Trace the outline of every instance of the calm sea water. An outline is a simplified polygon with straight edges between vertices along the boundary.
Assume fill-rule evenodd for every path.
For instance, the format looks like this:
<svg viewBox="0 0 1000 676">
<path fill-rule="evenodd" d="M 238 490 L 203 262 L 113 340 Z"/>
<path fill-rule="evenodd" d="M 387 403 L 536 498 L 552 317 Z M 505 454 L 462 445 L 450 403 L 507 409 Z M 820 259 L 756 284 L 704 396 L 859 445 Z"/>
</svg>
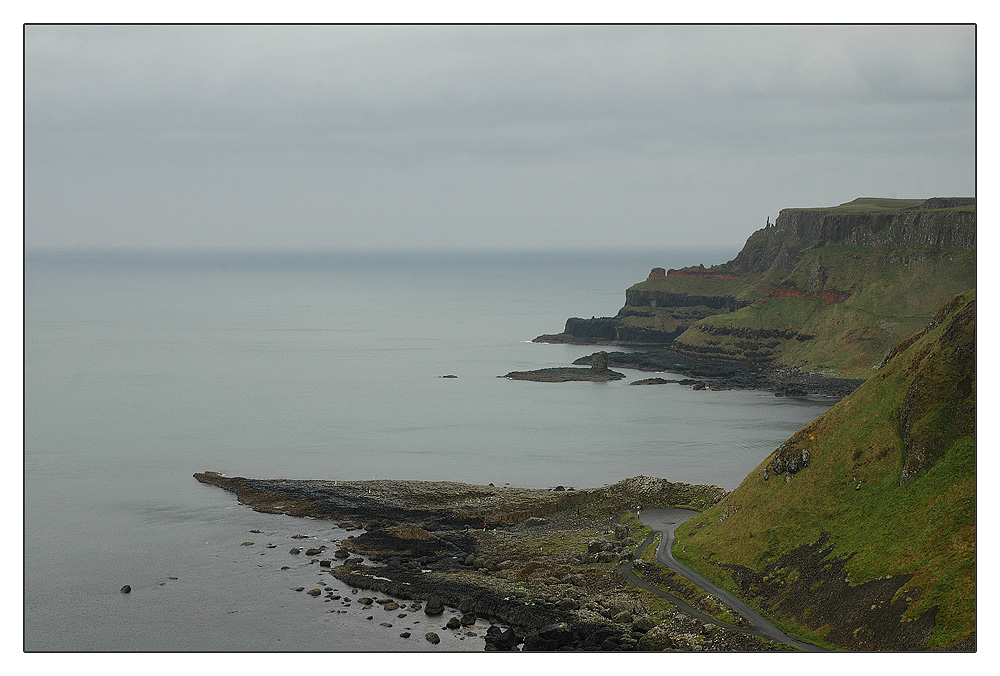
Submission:
<svg viewBox="0 0 1000 676">
<path fill-rule="evenodd" d="M 290 545 L 339 539 L 347 534 L 324 522 L 257 514 L 236 504 L 230 493 L 196 483 L 191 474 L 210 469 L 232 476 L 339 479 L 406 478 L 531 486 L 597 487 L 639 474 L 732 488 L 777 445 L 828 407 L 830 401 L 776 398 L 763 392 L 697 392 L 677 386 L 628 387 L 629 380 L 650 375 L 626 370 L 629 379 L 615 383 L 533 383 L 496 378 L 507 371 L 566 365 L 595 348 L 532 344 L 535 335 L 558 332 L 567 316 L 612 315 L 623 305 L 625 288 L 645 277 L 651 267 L 723 262 L 731 250 L 590 254 L 453 254 L 373 255 L 109 254 L 80 256 L 28 253 L 25 272 L 25 649 L 30 650 L 482 650 L 482 641 L 439 631 L 444 641 L 436 649 L 421 638 L 431 627 L 419 612 L 385 627 L 358 609 L 337 613 L 341 607 L 292 590 L 322 580 L 315 568 L 288 555 Z"/>
</svg>

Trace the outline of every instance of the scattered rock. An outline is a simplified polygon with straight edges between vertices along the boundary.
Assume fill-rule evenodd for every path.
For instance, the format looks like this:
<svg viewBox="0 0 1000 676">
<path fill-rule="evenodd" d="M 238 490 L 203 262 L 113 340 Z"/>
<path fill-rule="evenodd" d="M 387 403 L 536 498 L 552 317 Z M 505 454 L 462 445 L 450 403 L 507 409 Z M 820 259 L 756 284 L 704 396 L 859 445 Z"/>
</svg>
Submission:
<svg viewBox="0 0 1000 676">
<path fill-rule="evenodd" d="M 131 586 L 127 584 L 121 588 L 120 592 L 124 594 L 127 594 L 131 592 Z"/>
<path fill-rule="evenodd" d="M 404 639 L 408 639 L 411 635 L 411 633 L 407 631 L 405 631 L 400 634 L 400 637 Z"/>
<path fill-rule="evenodd" d="M 319 588 L 310 589 L 307 593 L 310 595 L 315 597 L 320 595 L 322 592 Z"/>
<path fill-rule="evenodd" d="M 297 548 L 290 548 L 289 553 L 293 555 L 297 555 L 301 553 L 300 549 L 296 547 Z"/>
<path fill-rule="evenodd" d="M 423 611 L 428 615 L 441 615 L 444 611 L 444 606 L 442 600 L 436 597 L 432 597 L 427 600 Z"/>
<path fill-rule="evenodd" d="M 461 622 L 458 617 L 452 616 L 446 623 L 445 628 L 453 630 L 457 629 L 461 626 Z"/>
<path fill-rule="evenodd" d="M 250 541 L 246 541 L 242 543 L 241 542 L 241 546 L 253 546 L 254 544 L 255 543 Z"/>
<path fill-rule="evenodd" d="M 322 553 L 322 549 L 316 548 L 310 548 L 305 551 L 305 556 L 317 556 Z"/>
<path fill-rule="evenodd" d="M 432 644 L 436 645 L 440 643 L 440 639 L 439 635 L 434 632 L 429 632 L 425 635 L 425 639 Z"/>
<path fill-rule="evenodd" d="M 469 626 L 475 625 L 478 618 L 475 612 L 470 611 L 462 615 L 460 622 L 462 626 L 468 627 Z"/>
<path fill-rule="evenodd" d="M 487 651 L 507 651 L 514 650 L 522 640 L 511 628 L 501 630 L 498 626 L 492 625 L 487 629 L 485 639 Z"/>
</svg>

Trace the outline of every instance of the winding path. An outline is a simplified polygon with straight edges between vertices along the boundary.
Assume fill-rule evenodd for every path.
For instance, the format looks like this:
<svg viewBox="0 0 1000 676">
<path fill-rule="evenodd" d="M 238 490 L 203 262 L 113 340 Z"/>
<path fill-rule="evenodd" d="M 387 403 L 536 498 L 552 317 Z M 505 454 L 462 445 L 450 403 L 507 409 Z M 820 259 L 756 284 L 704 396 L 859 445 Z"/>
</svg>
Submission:
<svg viewBox="0 0 1000 676">
<path fill-rule="evenodd" d="M 679 524 L 696 515 L 696 511 L 672 508 L 666 509 L 643 510 L 639 515 L 640 520 L 653 529 L 645 542 L 640 545 L 637 556 L 649 545 L 655 532 L 661 532 L 661 542 L 655 553 L 656 560 L 710 594 L 720 599 L 745 618 L 751 625 L 750 629 L 737 627 L 719 621 L 693 608 L 687 603 L 668 593 L 650 586 L 635 575 L 630 564 L 623 565 L 623 571 L 631 582 L 666 599 L 683 611 L 705 622 L 779 642 L 804 651 L 819 652 L 825 649 L 785 634 L 735 596 L 674 559 L 672 552 L 676 529 Z"/>
</svg>

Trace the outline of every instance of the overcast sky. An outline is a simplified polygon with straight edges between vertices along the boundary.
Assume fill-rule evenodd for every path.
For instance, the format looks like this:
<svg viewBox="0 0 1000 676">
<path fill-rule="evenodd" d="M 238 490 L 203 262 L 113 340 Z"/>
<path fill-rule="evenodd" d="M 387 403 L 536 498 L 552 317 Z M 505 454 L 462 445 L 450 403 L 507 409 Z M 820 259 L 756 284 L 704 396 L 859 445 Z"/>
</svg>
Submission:
<svg viewBox="0 0 1000 676">
<path fill-rule="evenodd" d="M 782 208 L 835 205 L 860 196 L 913 197 L 973 195 L 975 191 L 975 32 L 971 26 L 719 26 L 501 27 L 275 26 L 83 27 L 29 26 L 25 29 L 25 244 L 29 247 L 211 247 L 319 249 L 579 249 L 739 245 Z"/>
</svg>

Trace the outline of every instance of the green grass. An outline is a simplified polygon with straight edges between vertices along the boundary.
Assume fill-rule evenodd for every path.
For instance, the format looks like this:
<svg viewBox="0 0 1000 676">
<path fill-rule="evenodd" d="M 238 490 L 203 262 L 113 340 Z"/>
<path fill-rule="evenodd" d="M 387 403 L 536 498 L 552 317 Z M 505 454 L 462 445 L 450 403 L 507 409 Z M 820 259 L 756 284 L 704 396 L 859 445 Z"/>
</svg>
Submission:
<svg viewBox="0 0 1000 676">
<path fill-rule="evenodd" d="M 787 483 L 776 476 L 765 482 L 762 475 L 769 458 L 750 474 L 727 499 L 680 527 L 675 556 L 724 586 L 735 589 L 732 577 L 702 560 L 735 563 L 759 570 L 794 548 L 815 542 L 823 532 L 830 533 L 837 555 L 853 555 L 846 567 L 852 586 L 885 575 L 914 574 L 901 593 L 920 587 L 924 595 L 911 606 L 906 617 L 915 617 L 934 605 L 941 606 L 930 647 L 948 646 L 975 630 L 975 536 L 976 528 L 975 385 L 967 395 L 954 391 L 956 376 L 938 365 L 952 363 L 958 348 L 943 341 L 945 324 L 927 333 L 859 389 L 792 437 L 809 448 L 812 457 L 810 466 Z M 915 436 L 926 433 L 938 450 L 937 461 L 901 487 L 904 446 L 900 431 L 900 412 L 905 394 L 918 379 L 930 402 L 913 428 Z M 967 293 L 965 301 L 974 301 L 974 292 Z M 735 512 L 720 520 L 725 509 Z"/>
<path fill-rule="evenodd" d="M 802 208 L 785 209 L 789 211 L 819 211 L 831 213 L 874 213 L 895 212 L 919 206 L 924 203 L 926 199 L 864 198 L 858 198 L 849 202 L 830 207 Z"/>
<path fill-rule="evenodd" d="M 794 366 L 813 372 L 829 370 L 838 375 L 867 378 L 888 350 L 926 325 L 934 312 L 951 298 L 976 284 L 976 260 L 974 251 L 949 250 L 939 257 L 913 261 L 905 265 L 886 265 L 885 260 L 908 252 L 880 247 L 851 247 L 834 245 L 806 250 L 784 282 L 807 293 L 818 295 L 824 291 L 836 290 L 851 293 L 847 300 L 839 303 L 784 297 L 756 301 L 752 306 L 702 319 L 678 337 L 677 346 L 724 348 L 730 356 L 743 357 L 747 355 L 738 343 L 747 341 L 745 337 L 708 334 L 702 327 L 728 327 L 734 329 L 793 329 L 811 340 L 772 339 L 767 352 L 778 364 Z"/>
</svg>

